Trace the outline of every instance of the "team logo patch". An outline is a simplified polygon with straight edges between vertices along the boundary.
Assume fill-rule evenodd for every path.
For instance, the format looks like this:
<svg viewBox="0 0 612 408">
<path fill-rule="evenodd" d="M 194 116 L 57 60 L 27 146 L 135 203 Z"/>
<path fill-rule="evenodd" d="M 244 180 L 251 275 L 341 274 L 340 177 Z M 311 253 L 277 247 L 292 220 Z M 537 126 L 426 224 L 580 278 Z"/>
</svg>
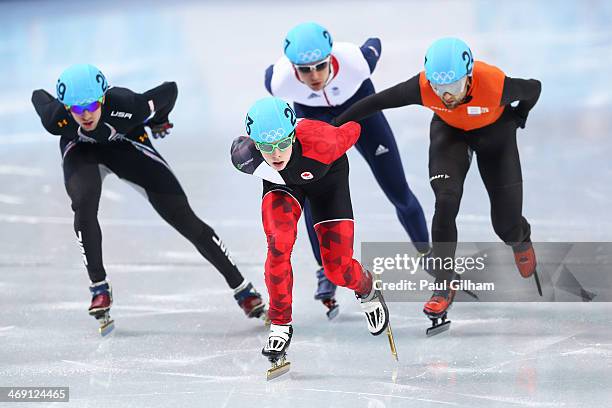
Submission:
<svg viewBox="0 0 612 408">
<path fill-rule="evenodd" d="M 440 174 L 430 177 L 429 181 L 431 182 L 435 180 L 442 179 L 448 179 L 451 177 L 447 174 Z"/>
<path fill-rule="evenodd" d="M 379 156 L 381 155 L 389 152 L 389 149 L 381 144 L 377 147 L 377 148 L 375 152 L 375 156 Z"/>
<path fill-rule="evenodd" d="M 470 115 L 478 115 L 489 112 L 489 110 L 487 107 L 471 106 L 467 106 L 467 114 Z"/>
<path fill-rule="evenodd" d="M 116 117 L 130 119 L 132 118 L 132 113 L 119 111 L 114 111 L 114 109 L 111 113 L 111 117 Z"/>
<path fill-rule="evenodd" d="M 314 176 L 313 175 L 311 172 L 306 171 L 301 173 L 301 178 L 305 180 L 309 180 L 313 179 Z"/>
<path fill-rule="evenodd" d="M 320 60 L 322 56 L 322 51 L 319 49 L 315 49 L 313 50 L 309 50 L 305 52 L 301 52 L 298 54 L 298 58 L 302 63 L 306 63 Z"/>
<path fill-rule="evenodd" d="M 438 107 L 437 106 L 429 105 L 428 107 L 433 110 L 435 110 L 447 112 L 453 112 L 450 109 Z"/>
<path fill-rule="evenodd" d="M 437 84 L 448 84 L 455 81 L 456 74 L 455 71 L 451 70 L 449 71 L 432 72 L 431 77 Z"/>
</svg>

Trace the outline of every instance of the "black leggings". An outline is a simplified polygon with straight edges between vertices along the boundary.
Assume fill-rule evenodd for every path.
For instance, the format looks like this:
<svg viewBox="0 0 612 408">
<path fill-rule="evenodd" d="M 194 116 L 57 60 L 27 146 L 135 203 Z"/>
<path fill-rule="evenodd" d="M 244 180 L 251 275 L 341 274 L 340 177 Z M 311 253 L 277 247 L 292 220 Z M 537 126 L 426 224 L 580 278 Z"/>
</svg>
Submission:
<svg viewBox="0 0 612 408">
<path fill-rule="evenodd" d="M 517 124 L 510 112 L 505 112 L 496 122 L 488 126 L 470 131 L 464 131 L 450 126 L 435 116 L 431 123 L 430 132 L 429 165 L 430 183 L 435 195 L 435 211 L 432 224 L 432 238 L 435 256 L 453 257 L 456 249 L 457 235 L 456 218 L 459 210 L 465 178 L 471 162 L 472 152 L 476 153 L 479 171 L 489 197 L 491 208 L 491 219 L 495 233 L 508 245 L 530 240 L 530 225 L 522 215 L 522 205 L 523 197 L 521 168 L 516 139 Z M 451 245 L 440 245 L 435 243 L 451 243 Z"/>
<path fill-rule="evenodd" d="M 276 190 L 281 190 L 293 196 L 303 209 L 307 199 L 309 203 L 311 215 L 311 221 L 313 225 L 324 221 L 344 219 L 345 220 L 354 220 L 353 215 L 349 184 L 349 163 L 346 153 L 334 163 L 323 178 L 315 182 L 298 185 L 283 185 L 275 184 L 265 180 L 263 182 L 263 197 L 269 192 Z"/>
<path fill-rule="evenodd" d="M 220 271 L 231 288 L 239 286 L 244 279 L 229 256 L 225 247 L 212 228 L 197 217 L 189 205 L 187 198 L 178 181 L 167 164 L 147 139 L 143 142 L 114 141 L 108 144 L 78 143 L 62 138 L 60 143 L 63 159 L 64 180 L 67 192 L 71 200 L 74 213 L 74 229 L 81 246 L 86 267 L 91 281 L 98 282 L 105 279 L 106 275 L 102 257 L 102 236 L 97 216 L 104 172 L 109 171 L 142 189 L 149 201 L 160 216 L 193 244 L 200 253 Z"/>
</svg>

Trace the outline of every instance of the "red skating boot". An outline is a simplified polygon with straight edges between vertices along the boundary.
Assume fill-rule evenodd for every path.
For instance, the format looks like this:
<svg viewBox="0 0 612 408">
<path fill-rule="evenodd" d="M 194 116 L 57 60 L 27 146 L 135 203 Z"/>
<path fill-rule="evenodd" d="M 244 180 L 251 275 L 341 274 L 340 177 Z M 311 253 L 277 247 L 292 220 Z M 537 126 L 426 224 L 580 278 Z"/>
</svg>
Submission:
<svg viewBox="0 0 612 408">
<path fill-rule="evenodd" d="M 313 299 L 320 300 L 327 309 L 326 314 L 329 320 L 331 320 L 337 316 L 339 312 L 339 306 L 335 298 L 335 294 L 337 286 L 327 279 L 327 278 L 322 267 L 316 271 L 317 281 L 317 289 Z"/>
<path fill-rule="evenodd" d="M 429 337 L 445 331 L 449 329 L 451 321 L 447 320 L 447 312 L 453 302 L 456 291 L 449 288 L 434 291 L 430 299 L 425 303 L 423 311 L 432 322 L 432 326 L 426 330 L 426 335 Z M 436 280 L 436 285 L 440 285 L 445 281 L 441 280 Z"/>
<path fill-rule="evenodd" d="M 535 252 L 531 241 L 523 242 L 513 247 L 513 250 L 516 264 L 520 274 L 524 278 L 534 277 L 539 294 L 542 296 L 542 291 L 536 268 L 537 264 Z"/>
<path fill-rule="evenodd" d="M 264 303 L 260 294 L 255 290 L 250 282 L 245 281 L 234 290 L 234 297 L 248 318 L 262 318 L 267 324 L 267 314 Z"/>
<path fill-rule="evenodd" d="M 95 318 L 100 323 L 99 331 L 102 336 L 108 335 L 114 328 L 114 322 L 110 316 L 109 312 L 112 305 L 112 287 L 108 281 L 104 280 L 104 281 L 93 283 L 89 288 L 92 297 L 91 304 L 89 308 L 89 314 Z"/>
</svg>

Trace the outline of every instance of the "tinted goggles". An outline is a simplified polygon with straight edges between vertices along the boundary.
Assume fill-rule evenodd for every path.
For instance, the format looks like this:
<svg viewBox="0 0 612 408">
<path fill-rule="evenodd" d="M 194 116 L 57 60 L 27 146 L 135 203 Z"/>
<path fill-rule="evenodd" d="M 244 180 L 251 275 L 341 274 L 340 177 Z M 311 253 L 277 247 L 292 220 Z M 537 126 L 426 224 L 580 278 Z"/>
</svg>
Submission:
<svg viewBox="0 0 612 408">
<path fill-rule="evenodd" d="M 331 57 L 327 57 L 326 59 L 322 61 L 315 64 L 309 65 L 294 65 L 294 66 L 298 72 L 306 74 L 316 71 L 319 72 L 324 70 L 329 66 L 330 58 Z"/>
<path fill-rule="evenodd" d="M 69 110 L 74 113 L 78 115 L 82 115 L 85 111 L 93 112 L 100 108 L 102 104 L 102 98 L 98 100 L 85 105 L 73 105 L 68 107 Z"/>
<path fill-rule="evenodd" d="M 466 85 L 467 80 L 467 76 L 465 76 L 459 80 L 452 82 L 452 83 L 440 85 L 441 84 L 435 84 L 430 82 L 432 88 L 437 95 L 441 97 L 446 93 L 453 95 L 457 95 L 461 94 L 464 90 Z"/>
<path fill-rule="evenodd" d="M 295 132 L 291 132 L 293 133 L 287 137 L 280 140 L 275 143 L 270 143 L 256 142 L 256 145 L 259 150 L 264 153 L 271 154 L 277 148 L 282 152 L 286 151 L 294 142 Z"/>
</svg>

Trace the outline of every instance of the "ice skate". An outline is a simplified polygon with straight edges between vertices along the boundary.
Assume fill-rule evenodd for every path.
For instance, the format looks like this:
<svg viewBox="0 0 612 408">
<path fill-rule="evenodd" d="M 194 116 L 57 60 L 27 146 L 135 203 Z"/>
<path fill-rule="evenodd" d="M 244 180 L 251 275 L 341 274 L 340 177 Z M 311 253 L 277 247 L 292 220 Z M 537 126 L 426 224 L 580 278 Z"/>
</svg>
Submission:
<svg viewBox="0 0 612 408">
<path fill-rule="evenodd" d="M 366 295 L 360 295 L 356 293 L 356 297 L 360 299 L 360 303 L 362 310 L 365 314 L 369 332 L 376 337 L 386 330 L 389 342 L 391 352 L 395 360 L 398 360 L 398 357 L 393 335 L 389 319 L 389 312 L 381 291 L 375 289 L 375 281 L 373 281 L 370 293 Z"/>
<path fill-rule="evenodd" d="M 271 324 L 269 336 L 266 344 L 262 350 L 262 354 L 268 358 L 272 366 L 267 372 L 267 381 L 278 377 L 286 373 L 290 370 L 290 362 L 286 360 L 287 355 L 287 351 L 291 341 L 293 331 L 291 324 L 285 325 L 281 325 Z"/>
<path fill-rule="evenodd" d="M 248 318 L 262 318 L 267 324 L 267 312 L 261 296 L 254 288 L 250 282 L 245 281 L 234 290 L 234 297 Z"/>
<path fill-rule="evenodd" d="M 360 299 L 362 311 L 365 313 L 368 329 L 372 335 L 380 335 L 386 329 L 389 324 L 389 313 L 381 291 L 375 289 L 374 280 L 369 294 L 356 294 L 357 298 Z"/>
<path fill-rule="evenodd" d="M 453 302 L 455 295 L 455 290 L 447 289 L 435 290 L 429 300 L 424 306 L 423 311 L 432 322 L 432 326 L 426 330 L 426 335 L 429 337 L 443 332 L 449 329 L 451 321 L 447 319 L 447 313 Z M 436 281 L 437 284 L 444 281 Z"/>
<path fill-rule="evenodd" d="M 536 284 L 539 295 L 543 295 L 539 279 L 536 268 L 537 266 L 537 262 L 532 243 L 528 241 L 513 247 L 513 250 L 516 264 L 520 274 L 524 279 L 533 276 Z"/>
<path fill-rule="evenodd" d="M 339 306 L 336 301 L 335 297 L 335 293 L 337 286 L 327 279 L 324 272 L 324 270 L 322 267 L 316 272 L 318 283 L 317 290 L 314 296 L 315 300 L 320 300 L 327 309 L 326 314 L 329 320 L 331 320 L 337 316 L 339 312 Z"/>
<path fill-rule="evenodd" d="M 105 336 L 112 332 L 114 328 L 114 322 L 109 314 L 112 303 L 112 287 L 108 281 L 105 280 L 100 282 L 94 283 L 89 287 L 92 296 L 92 300 L 89 309 L 89 314 L 97 320 L 100 326 L 99 329 L 99 333 L 103 336 Z"/>
</svg>

